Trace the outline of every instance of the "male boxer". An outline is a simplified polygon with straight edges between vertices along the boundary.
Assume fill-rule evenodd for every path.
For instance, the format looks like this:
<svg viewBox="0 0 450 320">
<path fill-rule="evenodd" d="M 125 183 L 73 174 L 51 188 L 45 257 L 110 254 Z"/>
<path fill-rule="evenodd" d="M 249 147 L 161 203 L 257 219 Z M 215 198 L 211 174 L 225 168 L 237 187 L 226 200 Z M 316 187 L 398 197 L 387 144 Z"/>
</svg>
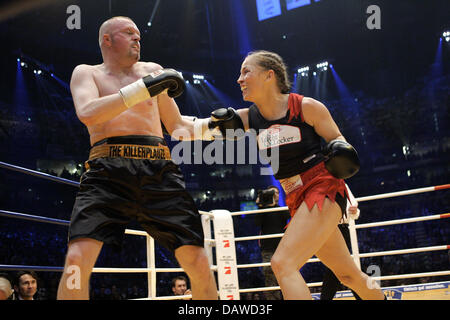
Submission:
<svg viewBox="0 0 450 320">
<path fill-rule="evenodd" d="M 182 118 L 174 99 L 184 91 L 184 81 L 179 73 L 171 69 L 164 69 L 154 62 L 140 62 L 140 33 L 134 22 L 128 17 L 114 17 L 104 22 L 99 29 L 99 43 L 104 63 L 97 65 L 79 65 L 74 69 L 70 85 L 77 116 L 88 129 L 92 148 L 74 205 L 69 229 L 67 254 L 63 273 L 58 289 L 57 299 L 88 299 L 90 275 L 104 243 L 120 247 L 123 240 L 124 230 L 129 222 L 135 219 L 154 239 L 174 253 L 176 258 L 191 280 L 193 299 L 217 299 L 217 287 L 203 247 L 203 235 L 200 216 L 191 197 L 186 191 L 182 172 L 170 159 L 170 153 L 162 134 L 161 121 L 170 133 L 181 129 L 193 136 L 193 122 Z"/>
</svg>

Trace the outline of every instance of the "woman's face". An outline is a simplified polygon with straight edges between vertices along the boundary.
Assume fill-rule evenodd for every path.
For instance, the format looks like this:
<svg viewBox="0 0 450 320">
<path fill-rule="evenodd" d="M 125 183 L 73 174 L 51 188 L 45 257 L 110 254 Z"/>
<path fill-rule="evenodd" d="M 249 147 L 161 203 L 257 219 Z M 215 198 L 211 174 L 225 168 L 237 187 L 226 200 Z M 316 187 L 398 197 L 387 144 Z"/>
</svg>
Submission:
<svg viewBox="0 0 450 320">
<path fill-rule="evenodd" d="M 240 86 L 243 98 L 244 101 L 248 101 L 255 102 L 258 98 L 264 91 L 264 81 L 266 78 L 266 71 L 261 68 L 256 62 L 256 58 L 252 56 L 248 56 L 242 64 L 239 78 L 238 78 L 237 82 Z"/>
</svg>

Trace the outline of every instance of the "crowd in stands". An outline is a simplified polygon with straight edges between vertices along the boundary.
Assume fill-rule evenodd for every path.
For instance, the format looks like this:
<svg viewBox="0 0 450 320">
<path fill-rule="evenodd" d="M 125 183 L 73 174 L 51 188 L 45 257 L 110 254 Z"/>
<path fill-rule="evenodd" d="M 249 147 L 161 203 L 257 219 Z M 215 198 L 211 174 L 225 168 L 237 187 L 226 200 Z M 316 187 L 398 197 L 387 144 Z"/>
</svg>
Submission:
<svg viewBox="0 0 450 320">
<path fill-rule="evenodd" d="M 380 99 L 368 97 L 361 93 L 356 93 L 351 103 L 341 100 L 330 101 L 326 103 L 344 135 L 359 151 L 363 167 L 358 175 L 347 181 L 356 197 L 449 183 L 450 143 L 449 129 L 450 99 L 450 75 L 435 79 L 424 79 L 408 91 L 397 96 Z M 13 112 L 10 104 L 1 101 L 0 116 L 0 142 L 3 161 L 24 163 L 29 169 L 37 170 L 32 161 L 23 162 L 22 157 L 35 161 L 39 158 L 72 160 L 81 164 L 87 156 L 89 147 L 87 131 L 78 123 L 72 110 L 48 112 L 48 121 L 55 124 L 44 128 L 26 113 Z M 55 225 L 0 216 L 0 264 L 62 267 L 67 247 L 67 226 Z M 0 209 L 69 221 L 77 188 L 1 169 L 0 192 Z M 449 225 L 441 220 L 358 230 L 359 249 L 362 253 L 448 244 Z M 446 213 L 450 206 L 449 190 L 434 193 L 360 203 L 361 217 L 357 223 L 362 223 Z M 238 195 L 243 181 L 251 183 L 253 176 L 237 177 L 232 170 L 223 176 L 208 177 L 204 174 L 210 169 L 202 165 L 195 174 L 185 174 L 186 182 L 198 185 L 196 191 L 213 190 L 217 183 L 227 180 L 233 189 L 227 197 L 216 196 L 194 197 L 198 209 L 206 211 L 218 208 L 239 211 L 241 201 L 255 201 L 256 195 Z M 382 275 L 388 275 L 448 270 L 450 259 L 448 249 L 433 252 L 368 258 L 361 261 L 363 270 L 374 264 L 380 267 Z M 144 298 L 148 295 L 147 274 L 93 274 L 91 281 L 91 298 L 99 300 Z M 145 241 L 143 237 L 127 236 L 123 250 L 118 253 L 106 246 L 95 266 L 110 267 L 143 268 L 147 266 Z M 37 299 L 55 299 L 61 271 L 39 271 Z M 236 243 L 237 264 L 261 262 L 261 257 L 257 241 Z M 249 288 L 265 286 L 261 268 L 239 269 L 240 288 Z M 235 219 L 235 237 L 260 233 L 250 216 L 240 216 Z M 320 262 L 305 265 L 301 272 L 307 282 L 320 282 L 323 271 Z M 173 255 L 165 249 L 156 245 L 156 267 L 178 267 Z M 175 274 L 158 274 L 157 295 L 171 295 L 170 282 Z M 448 277 L 430 277 L 426 279 L 407 279 L 383 281 L 383 286 L 448 280 Z M 67 169 L 57 173 L 48 169 L 40 169 L 45 173 L 78 182 L 82 170 L 72 173 Z M 263 295 L 256 293 L 241 296 L 244 299 L 260 299 Z M 320 292 L 320 287 L 311 290 Z M 194 165 L 188 170 L 196 170 Z"/>
</svg>

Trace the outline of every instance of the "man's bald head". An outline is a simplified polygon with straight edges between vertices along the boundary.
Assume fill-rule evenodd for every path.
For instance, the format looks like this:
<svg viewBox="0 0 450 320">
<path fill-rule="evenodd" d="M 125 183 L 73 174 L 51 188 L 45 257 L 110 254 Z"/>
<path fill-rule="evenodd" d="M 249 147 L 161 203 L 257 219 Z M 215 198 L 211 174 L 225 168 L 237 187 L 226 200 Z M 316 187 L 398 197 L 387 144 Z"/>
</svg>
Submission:
<svg viewBox="0 0 450 320">
<path fill-rule="evenodd" d="M 0 300 L 5 300 L 9 298 L 12 294 L 13 292 L 12 288 L 11 283 L 9 280 L 6 276 L 0 275 Z"/>
<path fill-rule="evenodd" d="M 100 48 L 102 48 L 103 40 L 105 34 L 107 34 L 111 35 L 111 31 L 117 22 L 121 20 L 128 20 L 134 23 L 134 22 L 131 18 L 124 16 L 115 16 L 103 22 L 99 29 L 99 44 Z"/>
</svg>

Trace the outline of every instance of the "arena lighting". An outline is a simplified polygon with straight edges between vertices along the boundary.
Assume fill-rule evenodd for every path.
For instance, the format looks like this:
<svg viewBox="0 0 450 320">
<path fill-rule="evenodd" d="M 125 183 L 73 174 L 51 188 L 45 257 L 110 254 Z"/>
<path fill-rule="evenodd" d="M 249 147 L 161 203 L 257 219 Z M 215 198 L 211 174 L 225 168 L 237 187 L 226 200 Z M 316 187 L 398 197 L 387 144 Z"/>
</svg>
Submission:
<svg viewBox="0 0 450 320">
<path fill-rule="evenodd" d="M 444 38 L 446 42 L 450 42 L 450 31 L 446 31 L 442 33 L 443 40 Z"/>
<path fill-rule="evenodd" d="M 300 68 L 296 71 L 299 73 L 309 72 L 307 71 L 309 71 L 309 67 L 307 66 L 305 67 Z"/>
<path fill-rule="evenodd" d="M 195 74 L 194 73 L 192 77 L 193 79 L 193 84 L 200 84 L 205 81 L 205 76 L 203 75 Z"/>
<path fill-rule="evenodd" d="M 317 69 L 320 71 L 326 71 L 328 69 L 328 65 L 329 65 L 327 61 L 320 63 L 316 65 Z"/>
<path fill-rule="evenodd" d="M 42 76 L 49 75 L 54 79 L 63 87 L 69 91 L 70 91 L 70 89 L 69 84 L 58 78 L 58 76 L 52 71 L 51 67 L 47 66 L 35 59 L 31 57 L 27 56 L 23 57 L 18 57 L 16 60 L 19 67 L 19 60 L 20 62 L 20 66 L 23 68 L 27 68 L 34 71 L 32 72 L 36 75 Z"/>
<path fill-rule="evenodd" d="M 40 75 L 51 74 L 52 77 L 55 77 L 53 73 L 50 71 L 50 67 L 47 66 L 35 59 L 31 57 L 18 57 L 17 60 L 18 64 L 20 61 L 20 66 L 23 68 L 28 68 L 28 67 L 32 70 L 35 75 Z"/>
<path fill-rule="evenodd" d="M 152 26 L 152 22 L 153 20 L 160 3 L 160 0 L 157 0 L 151 14 L 151 16 L 148 22 L 147 21 L 147 26 L 150 27 Z"/>
<path fill-rule="evenodd" d="M 297 71 L 298 74 L 300 74 L 300 76 L 305 77 L 303 76 L 308 76 L 309 71 L 309 67 L 307 66 L 305 67 L 299 68 Z"/>
</svg>

